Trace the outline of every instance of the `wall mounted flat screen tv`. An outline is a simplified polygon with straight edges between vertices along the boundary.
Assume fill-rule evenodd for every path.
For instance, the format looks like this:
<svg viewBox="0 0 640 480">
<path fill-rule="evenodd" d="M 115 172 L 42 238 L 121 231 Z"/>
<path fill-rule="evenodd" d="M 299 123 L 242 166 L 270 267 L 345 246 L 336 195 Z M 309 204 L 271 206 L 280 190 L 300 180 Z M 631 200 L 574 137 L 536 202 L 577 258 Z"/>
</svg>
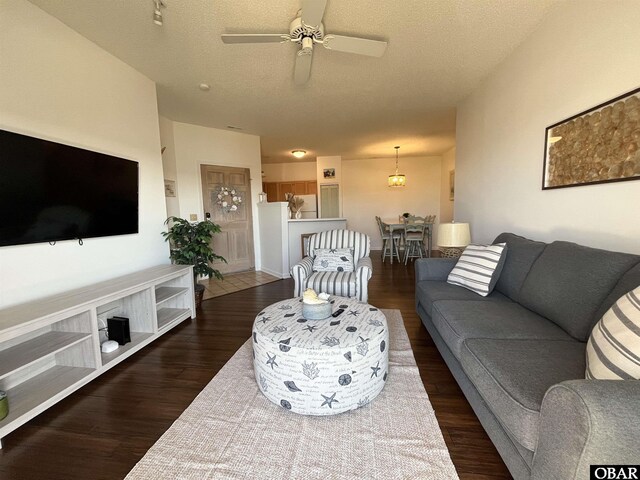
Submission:
<svg viewBox="0 0 640 480">
<path fill-rule="evenodd" d="M 5 246 L 119 235 L 138 233 L 138 162 L 6 131 L 0 129 L 0 246 Z"/>
</svg>

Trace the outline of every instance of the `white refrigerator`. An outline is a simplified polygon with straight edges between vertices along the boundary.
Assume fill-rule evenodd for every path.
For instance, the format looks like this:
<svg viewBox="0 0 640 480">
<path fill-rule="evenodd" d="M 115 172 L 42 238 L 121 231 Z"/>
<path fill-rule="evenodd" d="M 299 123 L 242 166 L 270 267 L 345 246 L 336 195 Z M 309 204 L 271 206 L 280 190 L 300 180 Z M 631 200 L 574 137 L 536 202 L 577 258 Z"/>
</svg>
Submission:
<svg viewBox="0 0 640 480">
<path fill-rule="evenodd" d="M 313 194 L 308 195 L 297 195 L 304 200 L 304 203 L 300 210 L 303 219 L 308 218 L 318 218 L 317 211 L 317 196 Z"/>
</svg>

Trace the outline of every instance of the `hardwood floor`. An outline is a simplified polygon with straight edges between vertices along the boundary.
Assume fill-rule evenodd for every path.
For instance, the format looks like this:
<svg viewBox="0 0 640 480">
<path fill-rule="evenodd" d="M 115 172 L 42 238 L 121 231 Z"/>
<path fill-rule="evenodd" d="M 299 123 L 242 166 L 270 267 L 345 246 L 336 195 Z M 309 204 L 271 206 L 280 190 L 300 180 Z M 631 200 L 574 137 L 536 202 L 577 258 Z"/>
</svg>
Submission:
<svg viewBox="0 0 640 480">
<path fill-rule="evenodd" d="M 122 479 L 250 335 L 254 315 L 264 306 L 291 296 L 294 282 L 288 279 L 205 301 L 195 321 L 186 321 L 153 343 L 3 439 L 3 448 L 0 452 L 0 479 L 42 479 L 53 480 Z M 495 480 L 512 478 L 478 421 L 415 312 L 414 305 L 414 265 L 380 263 L 380 252 L 372 252 L 374 275 L 370 283 L 370 303 L 382 308 L 393 308 L 401 310 L 423 381 L 435 411 L 452 458 L 461 480 Z"/>
</svg>

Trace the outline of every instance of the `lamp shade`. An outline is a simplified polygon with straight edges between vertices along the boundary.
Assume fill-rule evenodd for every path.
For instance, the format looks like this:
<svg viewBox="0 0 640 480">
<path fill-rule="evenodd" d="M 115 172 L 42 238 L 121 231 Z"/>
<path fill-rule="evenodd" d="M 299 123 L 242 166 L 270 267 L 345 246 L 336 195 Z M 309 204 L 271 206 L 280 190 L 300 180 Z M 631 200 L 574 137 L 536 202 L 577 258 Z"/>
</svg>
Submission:
<svg viewBox="0 0 640 480">
<path fill-rule="evenodd" d="M 470 242 L 470 231 L 468 223 L 457 223 L 442 223 L 439 225 L 437 242 L 438 246 L 447 247 L 466 247 Z"/>
</svg>

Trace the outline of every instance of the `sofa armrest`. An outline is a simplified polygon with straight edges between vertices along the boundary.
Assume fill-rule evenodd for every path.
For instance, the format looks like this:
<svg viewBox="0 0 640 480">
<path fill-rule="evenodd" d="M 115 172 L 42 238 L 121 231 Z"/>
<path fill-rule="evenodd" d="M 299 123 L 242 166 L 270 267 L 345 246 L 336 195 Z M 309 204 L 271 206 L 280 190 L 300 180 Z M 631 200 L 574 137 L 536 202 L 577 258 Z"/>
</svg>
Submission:
<svg viewBox="0 0 640 480">
<path fill-rule="evenodd" d="M 363 302 L 367 302 L 368 298 L 368 282 L 371 278 L 373 269 L 372 268 L 372 262 L 370 257 L 363 257 L 358 262 L 355 269 L 356 281 L 356 297 Z"/>
<path fill-rule="evenodd" d="M 423 259 L 419 259 L 415 261 L 415 278 L 417 282 L 428 280 L 446 281 L 449 274 L 457 262 L 457 258 L 427 258 Z"/>
<path fill-rule="evenodd" d="M 372 273 L 372 261 L 370 257 L 362 257 L 357 263 L 355 271 L 358 279 L 367 280 L 371 279 Z"/>
<path fill-rule="evenodd" d="M 589 479 L 589 465 L 617 464 L 637 464 L 640 455 L 640 380 L 571 380 L 552 386 L 546 393 L 541 408 L 538 443 L 535 453 L 532 468 L 532 480 L 563 479 Z"/>
<path fill-rule="evenodd" d="M 307 256 L 297 263 L 291 267 L 290 273 L 294 280 L 294 297 L 301 296 L 304 290 L 304 286 L 306 285 L 306 278 L 310 276 L 313 272 L 313 257 Z"/>
</svg>

